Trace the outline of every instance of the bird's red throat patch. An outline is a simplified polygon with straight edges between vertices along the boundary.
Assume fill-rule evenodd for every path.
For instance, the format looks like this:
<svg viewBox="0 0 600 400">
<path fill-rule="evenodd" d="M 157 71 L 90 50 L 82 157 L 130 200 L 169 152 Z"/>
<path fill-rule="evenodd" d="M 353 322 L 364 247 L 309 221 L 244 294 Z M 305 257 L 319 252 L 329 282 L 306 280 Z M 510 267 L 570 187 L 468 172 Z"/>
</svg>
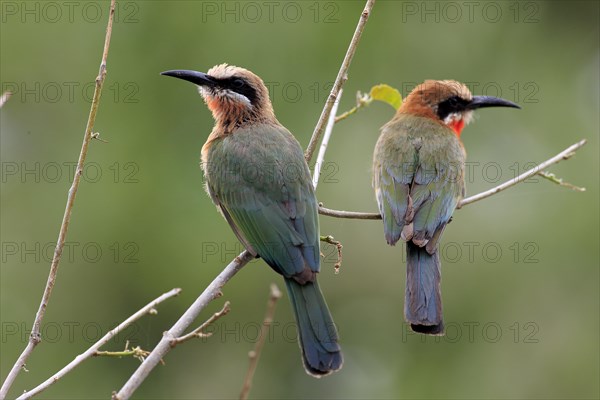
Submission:
<svg viewBox="0 0 600 400">
<path fill-rule="evenodd" d="M 450 121 L 447 125 L 453 130 L 458 138 L 460 138 L 461 133 L 465 125 L 465 120 L 462 118 L 457 118 L 459 119 L 454 119 Z"/>
</svg>

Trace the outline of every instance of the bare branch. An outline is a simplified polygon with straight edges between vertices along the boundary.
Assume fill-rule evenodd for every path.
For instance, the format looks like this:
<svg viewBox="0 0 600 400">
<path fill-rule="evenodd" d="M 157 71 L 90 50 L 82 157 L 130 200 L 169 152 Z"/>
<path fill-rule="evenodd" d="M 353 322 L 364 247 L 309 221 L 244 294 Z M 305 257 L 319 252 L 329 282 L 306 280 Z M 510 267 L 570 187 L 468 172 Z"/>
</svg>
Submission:
<svg viewBox="0 0 600 400">
<path fill-rule="evenodd" d="M 541 163 L 535 167 L 516 177 L 496 187 L 473 196 L 464 199 L 459 203 L 458 208 L 459 208 L 491 196 L 528 179 L 542 171 L 548 167 L 561 161 L 566 160 L 573 156 L 578 149 L 585 145 L 587 141 L 584 139 L 564 150 L 555 156 Z"/>
<path fill-rule="evenodd" d="M 107 354 L 97 354 L 99 349 L 111 340 L 116 335 L 123 331 L 133 323 L 142 317 L 147 314 L 156 314 L 155 307 L 166 300 L 178 295 L 181 291 L 178 287 L 168 292 L 163 294 L 145 306 L 108 333 L 102 338 L 83 353 L 79 355 L 67 365 L 47 380 L 33 389 L 21 395 L 17 400 L 28 399 L 42 392 L 74 369 L 87 359 L 93 356 Z"/>
<path fill-rule="evenodd" d="M 376 0 L 367 0 L 366 4 L 362 13 L 355 31 L 341 66 L 327 101 L 318 121 L 305 153 L 306 162 L 311 162 L 312 157 L 326 124 L 330 117 L 331 111 L 338 98 L 340 91 L 348 78 L 347 73 L 370 14 Z"/>
<path fill-rule="evenodd" d="M 318 154 L 312 179 L 313 186 L 316 190 L 318 184 L 321 172 L 322 165 L 324 161 L 325 154 L 327 149 L 330 137 L 331 137 L 336 120 L 335 118 L 341 97 L 343 94 L 343 90 L 340 90 L 339 94 L 338 99 L 334 104 L 332 109 L 330 115 L 323 138 Z"/>
<path fill-rule="evenodd" d="M 212 316 L 193 331 L 185 335 L 175 339 L 171 341 L 171 348 L 186 341 L 195 338 L 202 338 L 209 337 L 213 334 L 209 333 L 205 333 L 204 330 L 210 325 L 223 316 L 230 312 L 230 302 L 227 300 L 221 310 L 213 314 Z"/>
<path fill-rule="evenodd" d="M 84 166 L 89 144 L 92 138 L 92 132 L 97 113 L 102 89 L 106 74 L 106 65 L 112 30 L 115 8 L 115 0 L 111 0 L 109 16 L 106 33 L 103 53 L 98 75 L 95 81 L 95 89 L 93 97 L 76 170 L 71 187 L 69 191 L 66 205 L 53 258 L 51 264 L 47 282 L 39 308 L 36 314 L 28 344 L 10 371 L 0 390 L 0 400 L 5 399 L 18 374 L 25 365 L 27 360 L 35 348 L 42 340 L 40 331 L 43 318 L 56 280 L 56 276 L 67 234 L 74 203 Z"/>
<path fill-rule="evenodd" d="M 320 205 L 318 210 L 319 214 L 336 218 L 349 219 L 374 220 L 381 220 L 382 218 L 379 213 L 355 212 L 351 211 L 345 211 L 337 210 L 326 208 Z"/>
<path fill-rule="evenodd" d="M 221 295 L 221 288 L 240 270 L 250 261 L 255 257 L 247 251 L 244 251 L 225 267 L 225 269 L 215 278 L 195 301 L 179 319 L 171 329 L 163 334 L 163 337 L 157 345 L 120 390 L 119 392 L 113 395 L 113 399 L 118 399 L 120 400 L 129 399 L 133 393 L 147 377 L 150 373 L 161 361 L 168 352 L 172 349 L 171 342 L 182 335 L 185 330 L 190 326 L 204 308 L 213 300 Z"/>
<path fill-rule="evenodd" d="M 491 196 L 510 187 L 516 185 L 537 174 L 544 176 L 544 169 L 563 160 L 567 160 L 574 155 L 576 151 L 586 144 L 587 140 L 583 139 L 564 150 L 555 156 L 545 161 L 515 178 L 508 181 L 488 190 L 462 200 L 459 204 L 457 208 L 459 208 Z M 336 218 L 351 219 L 376 220 L 380 220 L 382 216 L 378 213 L 355 212 L 335 210 L 326 208 L 319 204 L 319 214 Z M 561 180 L 562 185 L 570 187 L 574 185 L 563 183 Z M 580 190 L 584 188 L 572 187 L 576 190 Z"/>
<path fill-rule="evenodd" d="M 256 370 L 263 347 L 270 328 L 272 324 L 277 302 L 282 296 L 282 294 L 276 284 L 272 283 L 270 287 L 270 296 L 267 305 L 267 309 L 261 330 L 259 340 L 257 341 L 253 350 L 249 352 L 249 367 L 244 382 L 240 397 L 241 400 L 247 399 L 251 389 L 253 377 Z"/>
</svg>

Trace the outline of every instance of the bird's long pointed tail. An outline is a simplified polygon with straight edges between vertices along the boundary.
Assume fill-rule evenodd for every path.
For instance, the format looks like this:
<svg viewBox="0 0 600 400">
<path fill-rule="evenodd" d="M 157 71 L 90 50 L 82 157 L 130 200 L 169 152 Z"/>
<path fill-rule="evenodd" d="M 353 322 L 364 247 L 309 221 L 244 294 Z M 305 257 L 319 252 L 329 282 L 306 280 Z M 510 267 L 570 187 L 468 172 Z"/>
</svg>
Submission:
<svg viewBox="0 0 600 400">
<path fill-rule="evenodd" d="M 308 374 L 317 377 L 325 376 L 341 368 L 343 361 L 341 350 L 338 341 L 338 334 L 332 318 L 323 296 L 316 281 L 301 285 L 293 279 L 285 278 L 286 284 L 296 319 L 298 328 L 299 343 L 305 368 Z"/>
<path fill-rule="evenodd" d="M 429 254 L 425 247 L 420 247 L 409 241 L 406 245 L 407 251 L 407 272 L 404 313 L 406 321 L 411 324 L 412 330 L 419 333 L 434 335 L 444 335 L 444 328 L 442 310 L 440 261 L 437 249 L 433 254 Z"/>
</svg>

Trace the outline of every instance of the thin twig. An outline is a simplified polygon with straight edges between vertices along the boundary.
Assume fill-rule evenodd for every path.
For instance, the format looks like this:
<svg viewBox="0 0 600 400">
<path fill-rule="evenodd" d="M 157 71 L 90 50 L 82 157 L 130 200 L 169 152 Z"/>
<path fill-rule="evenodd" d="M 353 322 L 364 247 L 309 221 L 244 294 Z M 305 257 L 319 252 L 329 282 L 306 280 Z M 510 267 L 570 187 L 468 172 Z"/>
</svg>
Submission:
<svg viewBox="0 0 600 400">
<path fill-rule="evenodd" d="M 336 218 L 347 219 L 373 220 L 381 220 L 382 218 L 380 214 L 378 213 L 358 212 L 337 210 L 326 208 L 320 205 L 318 209 L 319 214 Z"/>
<path fill-rule="evenodd" d="M 272 283 L 270 287 L 270 293 L 265 316 L 258 341 L 257 341 L 253 350 L 249 352 L 249 365 L 240 396 L 241 400 L 247 399 L 252 385 L 253 377 L 255 373 L 264 344 L 268 335 L 269 329 L 272 324 L 277 302 L 282 296 L 282 294 L 276 284 Z"/>
<path fill-rule="evenodd" d="M 89 144 L 92 138 L 92 132 L 98 109 L 102 88 L 106 74 L 106 65 L 112 30 L 115 8 L 115 0 L 111 0 L 109 16 L 106 33 L 103 53 L 98 75 L 95 81 L 95 89 L 76 170 L 71 187 L 69 191 L 66 206 L 61 225 L 58 238 L 47 281 L 38 311 L 37 311 L 28 343 L 26 347 L 10 371 L 0 390 L 0 400 L 5 399 L 18 374 L 25 366 L 27 360 L 35 348 L 42 340 L 40 331 L 42 322 L 55 282 L 58 268 L 67 234 L 74 203 L 84 166 Z"/>
<path fill-rule="evenodd" d="M 550 173 L 546 171 L 539 171 L 538 175 L 554 183 L 572 190 L 580 192 L 585 192 L 587 188 L 583 187 L 580 187 L 564 181 L 562 178 L 558 178 L 554 173 Z"/>
<path fill-rule="evenodd" d="M 127 357 L 131 356 L 138 359 L 141 363 L 150 353 L 150 352 L 143 349 L 139 346 L 129 349 L 129 340 L 127 340 L 123 351 L 96 351 L 91 355 L 94 357 L 114 357 L 118 358 Z M 153 315 L 157 314 L 156 310 L 152 309 L 147 314 Z"/>
<path fill-rule="evenodd" d="M 147 355 L 151 352 L 145 350 L 138 346 L 131 349 L 126 349 L 122 351 L 98 351 L 94 352 L 93 357 L 116 357 L 118 358 L 131 356 L 140 360 L 143 361 Z"/>
<path fill-rule="evenodd" d="M 339 93 L 337 101 L 335 102 L 331 111 L 329 119 L 326 127 L 318 154 L 312 179 L 313 186 L 316 190 L 319 180 L 322 166 L 330 138 L 332 134 L 336 119 L 337 110 L 343 93 L 343 88 Z"/>
<path fill-rule="evenodd" d="M 335 240 L 334 236 L 328 235 L 326 236 L 320 236 L 320 241 L 336 246 L 337 252 L 337 260 L 335 264 L 334 265 L 334 273 L 337 274 L 340 272 L 341 264 L 342 266 L 343 256 L 343 246 L 340 241 Z M 321 255 L 324 257 L 323 253 Z"/>
<path fill-rule="evenodd" d="M 337 123 L 345 119 L 354 114 L 361 109 L 367 107 L 372 103 L 373 99 L 369 93 L 363 93 L 359 91 L 356 96 L 356 102 L 357 100 L 356 106 L 338 116 L 336 116 L 334 122 Z"/>
<path fill-rule="evenodd" d="M 116 335 L 123 331 L 133 323 L 142 317 L 147 314 L 155 314 L 155 307 L 166 300 L 178 295 L 181 291 L 178 287 L 168 292 L 163 294 L 142 308 L 108 333 L 102 338 L 83 353 L 79 355 L 67 365 L 47 380 L 33 389 L 21 395 L 17 400 L 28 399 L 40 393 L 49 387 L 90 357 L 95 356 L 99 348 L 106 344 Z"/>
<path fill-rule="evenodd" d="M 309 163 L 311 160 L 314 152 L 328 120 L 330 116 L 332 108 L 338 98 L 340 91 L 348 78 L 347 73 L 361 37 L 365 26 L 375 2 L 375 0 L 367 0 L 366 4 L 360 18 L 350 44 L 343 61 L 331 91 L 313 133 L 304 156 Z"/>
<path fill-rule="evenodd" d="M 461 208 L 467 205 L 486 198 L 515 185 L 537 174 L 542 175 L 543 170 L 554 164 L 556 164 L 562 160 L 566 160 L 573 156 L 587 141 L 583 139 L 564 150 L 555 156 L 545 161 L 533 168 L 516 177 L 493 188 L 488 190 L 464 199 L 460 202 L 457 208 Z M 336 218 L 351 219 L 356 219 L 377 220 L 381 219 L 381 215 L 377 213 L 354 212 L 329 209 L 319 205 L 319 214 Z"/>
<path fill-rule="evenodd" d="M 164 333 L 162 338 L 149 355 L 128 380 L 118 393 L 113 395 L 113 399 L 125 400 L 130 398 L 133 393 L 141 384 L 172 348 L 171 342 L 182 335 L 185 330 L 190 326 L 204 308 L 213 300 L 221 295 L 221 288 L 240 270 L 250 261 L 255 257 L 247 251 L 244 251 L 228 264 L 225 268 L 207 287 L 202 293 L 173 326 L 170 330 Z"/>
<path fill-rule="evenodd" d="M 0 97 L 0 107 L 1 109 L 4 105 L 12 95 L 12 92 L 8 91 L 5 91 Z"/>
<path fill-rule="evenodd" d="M 486 198 L 515 185 L 539 173 L 551 165 L 555 164 L 563 160 L 566 160 L 573 156 L 577 150 L 586 144 L 586 139 L 583 139 L 564 150 L 555 156 L 543 162 L 535 167 L 516 177 L 496 187 L 465 199 L 460 202 L 458 208 Z"/>
<path fill-rule="evenodd" d="M 210 337 L 213 333 L 205 333 L 204 330 L 210 325 L 223 316 L 230 312 L 230 302 L 227 300 L 221 310 L 215 313 L 207 320 L 203 323 L 197 328 L 191 332 L 178 338 L 171 340 L 171 347 L 175 347 L 177 345 L 194 338 L 203 338 Z"/>
</svg>

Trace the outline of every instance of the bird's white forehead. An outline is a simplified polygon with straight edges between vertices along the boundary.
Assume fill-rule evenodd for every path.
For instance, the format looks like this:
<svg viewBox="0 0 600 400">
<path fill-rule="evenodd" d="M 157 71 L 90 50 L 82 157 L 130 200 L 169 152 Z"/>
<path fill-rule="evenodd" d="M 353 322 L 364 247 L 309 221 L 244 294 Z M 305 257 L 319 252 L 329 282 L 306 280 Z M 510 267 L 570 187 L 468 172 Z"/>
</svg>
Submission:
<svg viewBox="0 0 600 400">
<path fill-rule="evenodd" d="M 250 72 L 243 68 L 231 65 L 225 64 L 220 64 L 213 67 L 206 73 L 214 78 L 221 79 L 228 78 L 234 75 L 240 75 L 240 74 L 244 75 Z"/>
<path fill-rule="evenodd" d="M 452 80 L 444 80 L 440 82 L 449 89 L 453 94 L 458 96 L 463 99 L 467 100 L 471 100 L 472 96 L 471 92 L 467 86 L 459 82 Z"/>
</svg>

